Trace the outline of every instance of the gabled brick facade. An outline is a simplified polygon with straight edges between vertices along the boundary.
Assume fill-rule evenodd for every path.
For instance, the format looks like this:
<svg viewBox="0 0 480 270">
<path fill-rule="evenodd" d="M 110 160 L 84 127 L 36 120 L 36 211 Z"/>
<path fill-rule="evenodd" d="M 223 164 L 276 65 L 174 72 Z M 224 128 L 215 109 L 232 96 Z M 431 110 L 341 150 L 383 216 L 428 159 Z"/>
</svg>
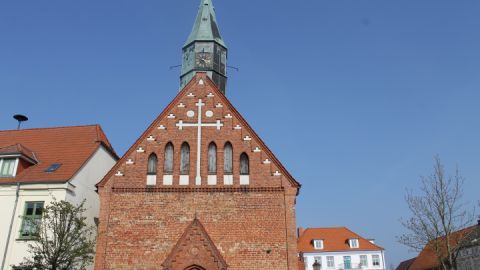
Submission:
<svg viewBox="0 0 480 270">
<path fill-rule="evenodd" d="M 297 252 L 295 230 L 295 201 L 300 185 L 285 169 L 205 73 L 198 73 L 175 98 L 98 185 L 101 202 L 101 210 L 95 269 L 164 269 L 163 264 L 187 228 L 197 218 L 227 265 L 227 269 L 297 269 Z M 227 142 L 232 145 L 233 168 L 232 175 L 224 172 L 224 146 Z M 180 173 L 181 146 L 184 142 L 189 144 L 189 159 L 188 174 Z M 216 174 L 208 173 L 208 147 L 213 141 L 216 146 Z M 173 146 L 173 172 L 164 173 L 166 146 L 170 142 Z M 148 160 L 153 152 L 156 156 L 156 173 L 147 174 Z M 248 173 L 240 174 L 240 158 L 242 154 L 248 156 Z M 199 121 L 206 126 L 201 127 L 200 149 L 198 153 L 198 125 Z M 174 263 L 169 270 L 188 269 L 183 266 L 177 269 Z M 198 118 L 200 103 L 202 119 Z M 196 265 L 208 269 L 206 265 Z"/>
</svg>

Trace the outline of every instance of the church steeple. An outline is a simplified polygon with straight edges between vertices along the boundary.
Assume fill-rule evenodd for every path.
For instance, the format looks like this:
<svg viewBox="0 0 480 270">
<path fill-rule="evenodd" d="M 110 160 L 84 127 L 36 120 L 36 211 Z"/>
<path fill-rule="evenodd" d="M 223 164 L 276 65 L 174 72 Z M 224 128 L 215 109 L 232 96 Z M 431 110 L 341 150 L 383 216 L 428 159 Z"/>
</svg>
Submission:
<svg viewBox="0 0 480 270">
<path fill-rule="evenodd" d="M 195 23 L 191 32 L 183 48 L 183 56 L 181 76 L 181 89 L 185 86 L 198 71 L 207 72 L 208 76 L 213 80 L 221 91 L 225 94 L 226 83 L 227 79 L 226 72 L 227 48 L 220 34 L 213 5 L 211 0 L 201 0 L 201 2 Z"/>
</svg>

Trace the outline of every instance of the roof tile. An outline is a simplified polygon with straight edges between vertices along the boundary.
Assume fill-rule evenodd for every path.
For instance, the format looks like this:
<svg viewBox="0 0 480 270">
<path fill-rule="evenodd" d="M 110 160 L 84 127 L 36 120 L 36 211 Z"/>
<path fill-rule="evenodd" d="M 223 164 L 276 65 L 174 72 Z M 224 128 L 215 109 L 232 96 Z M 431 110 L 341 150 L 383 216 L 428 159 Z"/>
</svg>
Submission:
<svg viewBox="0 0 480 270">
<path fill-rule="evenodd" d="M 39 162 L 35 165 L 31 166 L 24 170 L 14 178 L 0 178 L 0 183 L 23 182 L 65 182 L 71 179 L 75 174 L 98 148 L 102 144 L 117 158 L 117 156 L 99 125 L 89 125 L 87 126 L 79 126 L 14 130 L 0 131 L 0 149 L 11 150 L 13 145 L 18 149 L 18 145 L 21 145 L 21 149 L 32 153 Z M 58 170 L 52 173 L 46 173 L 45 171 L 52 163 L 61 163 L 62 165 Z"/>
<path fill-rule="evenodd" d="M 345 227 L 336 227 L 332 228 L 307 228 L 299 238 L 297 244 L 299 252 L 326 252 L 341 251 L 364 250 L 383 250 L 383 248 L 377 245 L 372 243 L 368 240 L 351 231 Z M 359 248 L 351 249 L 348 243 L 348 239 L 354 239 L 356 238 L 359 242 Z M 322 249 L 315 249 L 313 245 L 313 240 L 323 240 L 324 248 Z"/>
</svg>

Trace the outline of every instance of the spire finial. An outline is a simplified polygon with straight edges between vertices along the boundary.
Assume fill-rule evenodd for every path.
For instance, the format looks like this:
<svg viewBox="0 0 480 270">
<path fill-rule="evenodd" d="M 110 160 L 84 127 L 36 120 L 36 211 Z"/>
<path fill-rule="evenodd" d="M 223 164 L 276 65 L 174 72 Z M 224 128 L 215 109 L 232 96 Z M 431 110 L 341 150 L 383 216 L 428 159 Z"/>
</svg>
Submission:
<svg viewBox="0 0 480 270">
<path fill-rule="evenodd" d="M 211 0 L 201 0 L 200 6 L 198 12 L 196 20 L 191 32 L 184 46 L 186 46 L 195 41 L 215 41 L 221 45 L 226 48 L 226 46 L 220 34 L 219 29 L 217 23 L 215 11 L 213 4 Z"/>
</svg>

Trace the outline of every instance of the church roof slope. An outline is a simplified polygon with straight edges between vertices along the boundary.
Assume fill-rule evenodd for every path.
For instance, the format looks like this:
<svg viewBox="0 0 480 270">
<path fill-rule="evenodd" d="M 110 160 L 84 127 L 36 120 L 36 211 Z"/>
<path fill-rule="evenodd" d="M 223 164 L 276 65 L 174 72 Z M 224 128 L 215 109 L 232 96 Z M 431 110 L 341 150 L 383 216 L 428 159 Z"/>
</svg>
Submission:
<svg viewBox="0 0 480 270">
<path fill-rule="evenodd" d="M 45 182 L 65 182 L 70 180 L 82 167 L 100 146 L 104 146 L 107 151 L 116 158 L 118 158 L 106 136 L 99 125 L 87 125 L 85 126 L 78 126 L 14 130 L 0 131 L 0 152 L 14 151 L 20 154 L 23 154 L 36 161 L 36 164 L 28 167 L 22 171 L 13 178 L 0 178 L 0 183 L 7 183 L 22 182 L 26 183 Z M 54 163 L 61 164 L 57 171 L 50 172 L 45 171 Z"/>
<path fill-rule="evenodd" d="M 336 227 L 332 228 L 307 228 L 299 237 L 297 244 L 299 252 L 326 252 L 341 251 L 364 250 L 383 250 L 383 248 L 358 235 L 345 227 Z M 313 240 L 323 240 L 323 249 L 315 249 L 313 245 Z M 358 239 L 359 248 L 350 248 L 348 239 Z"/>
<path fill-rule="evenodd" d="M 220 34 L 216 18 L 216 16 L 213 4 L 211 0 L 201 0 L 201 2 L 195 22 L 191 32 L 184 46 L 186 46 L 195 41 L 215 41 L 221 45 L 226 48 L 226 46 Z"/>
</svg>

